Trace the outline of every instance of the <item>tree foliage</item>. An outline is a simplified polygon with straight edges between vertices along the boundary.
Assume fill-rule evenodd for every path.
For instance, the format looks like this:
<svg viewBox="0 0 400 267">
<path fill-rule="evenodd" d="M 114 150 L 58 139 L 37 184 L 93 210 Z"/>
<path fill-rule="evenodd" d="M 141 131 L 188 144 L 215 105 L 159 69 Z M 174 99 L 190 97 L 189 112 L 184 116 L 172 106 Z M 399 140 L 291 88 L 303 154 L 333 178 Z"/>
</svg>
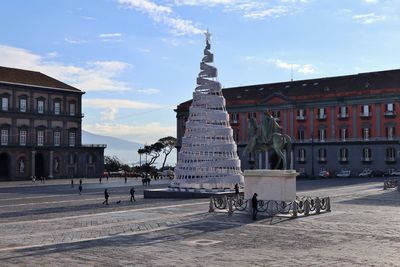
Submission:
<svg viewBox="0 0 400 267">
<path fill-rule="evenodd" d="M 122 168 L 121 167 L 122 164 L 117 156 L 105 156 L 104 159 L 104 168 L 108 171 L 118 171 Z"/>
<path fill-rule="evenodd" d="M 172 151 L 175 147 L 177 143 L 177 139 L 176 138 L 171 136 L 167 136 L 158 140 L 163 146 L 162 152 L 164 153 L 164 158 L 161 170 L 163 170 L 168 156 Z"/>
</svg>

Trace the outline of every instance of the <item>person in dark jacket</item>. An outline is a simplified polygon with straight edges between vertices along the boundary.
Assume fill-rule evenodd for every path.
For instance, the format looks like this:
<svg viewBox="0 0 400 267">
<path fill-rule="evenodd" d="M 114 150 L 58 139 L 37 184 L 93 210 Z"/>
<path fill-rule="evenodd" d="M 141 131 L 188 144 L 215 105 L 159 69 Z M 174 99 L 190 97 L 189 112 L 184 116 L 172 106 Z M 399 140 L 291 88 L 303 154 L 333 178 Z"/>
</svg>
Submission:
<svg viewBox="0 0 400 267">
<path fill-rule="evenodd" d="M 235 191 L 235 194 L 238 195 L 239 193 L 239 186 L 237 182 L 234 187 Z"/>
<path fill-rule="evenodd" d="M 253 197 L 252 198 L 252 216 L 253 220 L 256 220 L 256 218 L 258 211 L 257 207 L 258 203 L 257 197 L 257 193 L 254 193 Z"/>
<path fill-rule="evenodd" d="M 108 202 L 109 196 L 107 189 L 105 189 L 104 194 L 105 199 L 102 204 L 110 205 L 109 204 Z"/>
<path fill-rule="evenodd" d="M 82 185 L 79 185 L 78 190 L 79 188 L 79 193 L 81 196 L 82 190 Z"/>
<path fill-rule="evenodd" d="M 135 191 L 133 186 L 130 190 L 130 196 L 131 194 L 130 202 L 132 202 L 132 199 L 135 203 L 136 201 L 134 195 Z"/>
</svg>

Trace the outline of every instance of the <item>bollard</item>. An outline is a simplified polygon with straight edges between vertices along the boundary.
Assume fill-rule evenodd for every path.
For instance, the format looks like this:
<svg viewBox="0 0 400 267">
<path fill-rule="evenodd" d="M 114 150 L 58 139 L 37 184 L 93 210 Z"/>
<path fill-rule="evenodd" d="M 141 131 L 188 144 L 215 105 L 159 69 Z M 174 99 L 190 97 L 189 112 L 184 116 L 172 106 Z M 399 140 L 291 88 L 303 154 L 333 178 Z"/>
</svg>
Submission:
<svg viewBox="0 0 400 267">
<path fill-rule="evenodd" d="M 210 214 L 212 212 L 214 212 L 214 208 L 213 197 L 210 197 L 209 210 Z"/>
<path fill-rule="evenodd" d="M 326 211 L 329 212 L 331 211 L 330 198 L 331 197 L 327 197 L 326 200 Z"/>
<path fill-rule="evenodd" d="M 304 214 L 305 216 L 309 216 L 310 210 L 310 204 L 307 198 L 304 202 Z"/>
<path fill-rule="evenodd" d="M 321 201 L 319 197 L 316 197 L 315 202 L 315 206 L 316 214 L 320 214 L 321 206 Z"/>
<path fill-rule="evenodd" d="M 229 216 L 232 215 L 233 211 L 233 207 L 232 202 L 233 202 L 232 198 L 229 198 L 227 199 L 228 203 L 228 214 Z"/>
<path fill-rule="evenodd" d="M 293 208 L 292 206 L 293 211 L 292 216 L 293 218 L 297 218 L 298 210 L 298 205 L 296 201 L 293 201 Z"/>
</svg>

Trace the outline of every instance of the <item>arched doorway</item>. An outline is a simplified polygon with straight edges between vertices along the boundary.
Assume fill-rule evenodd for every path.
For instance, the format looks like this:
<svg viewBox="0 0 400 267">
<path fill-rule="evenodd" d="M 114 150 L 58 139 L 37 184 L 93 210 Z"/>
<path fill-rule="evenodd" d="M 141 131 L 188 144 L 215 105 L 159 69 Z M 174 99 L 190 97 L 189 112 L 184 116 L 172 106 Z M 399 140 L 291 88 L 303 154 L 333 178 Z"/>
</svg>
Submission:
<svg viewBox="0 0 400 267">
<path fill-rule="evenodd" d="M 272 149 L 269 154 L 270 154 L 269 163 L 270 161 L 270 167 L 271 169 L 275 169 L 276 164 L 278 163 L 279 159 L 278 155 L 277 155 L 274 150 L 273 152 Z M 283 169 L 283 160 L 282 160 L 277 169 Z"/>
<path fill-rule="evenodd" d="M 39 178 L 43 176 L 46 176 L 45 167 L 45 162 L 43 154 L 39 153 L 38 152 L 35 156 L 35 175 L 38 179 Z"/>
<path fill-rule="evenodd" d="M 10 160 L 8 154 L 4 153 L 1 153 L 0 156 L 0 178 L 9 178 L 9 168 Z"/>
</svg>

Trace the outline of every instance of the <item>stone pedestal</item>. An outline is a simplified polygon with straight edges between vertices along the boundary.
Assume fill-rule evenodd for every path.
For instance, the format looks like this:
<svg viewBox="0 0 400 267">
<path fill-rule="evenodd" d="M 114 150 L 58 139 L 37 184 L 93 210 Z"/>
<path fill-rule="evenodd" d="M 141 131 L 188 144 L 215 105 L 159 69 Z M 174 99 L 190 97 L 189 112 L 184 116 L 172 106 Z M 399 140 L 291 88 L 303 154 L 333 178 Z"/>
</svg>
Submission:
<svg viewBox="0 0 400 267">
<path fill-rule="evenodd" d="M 244 175 L 244 199 L 251 199 L 256 192 L 258 200 L 292 201 L 296 199 L 296 176 L 299 174 L 294 170 L 277 170 L 260 169 L 256 170 L 245 170 Z"/>
</svg>

